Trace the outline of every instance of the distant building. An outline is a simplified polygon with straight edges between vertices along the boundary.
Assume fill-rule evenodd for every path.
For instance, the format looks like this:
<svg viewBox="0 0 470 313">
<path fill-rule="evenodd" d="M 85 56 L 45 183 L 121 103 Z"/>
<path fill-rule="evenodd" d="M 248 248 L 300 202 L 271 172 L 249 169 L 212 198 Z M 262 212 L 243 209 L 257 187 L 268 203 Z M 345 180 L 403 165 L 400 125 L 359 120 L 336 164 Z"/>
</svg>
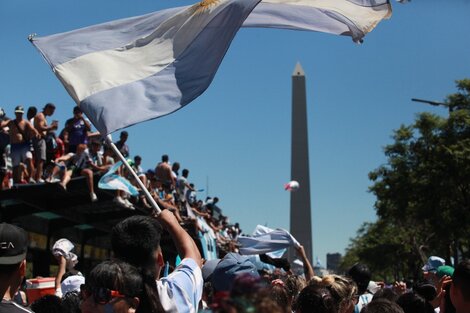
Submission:
<svg viewBox="0 0 470 313">
<path fill-rule="evenodd" d="M 327 265 L 327 269 L 331 272 L 338 273 L 339 268 L 342 256 L 340 253 L 328 253 L 326 256 Z"/>
</svg>

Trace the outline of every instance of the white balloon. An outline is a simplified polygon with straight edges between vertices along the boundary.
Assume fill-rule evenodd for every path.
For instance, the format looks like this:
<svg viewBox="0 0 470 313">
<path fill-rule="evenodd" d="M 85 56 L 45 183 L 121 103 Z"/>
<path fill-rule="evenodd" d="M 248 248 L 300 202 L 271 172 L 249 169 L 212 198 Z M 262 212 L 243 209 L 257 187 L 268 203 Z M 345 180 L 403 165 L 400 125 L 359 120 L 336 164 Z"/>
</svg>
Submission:
<svg viewBox="0 0 470 313">
<path fill-rule="evenodd" d="M 284 189 L 288 191 L 295 191 L 299 189 L 299 187 L 300 187 L 298 182 L 296 181 L 290 181 L 290 182 L 284 185 Z"/>
</svg>

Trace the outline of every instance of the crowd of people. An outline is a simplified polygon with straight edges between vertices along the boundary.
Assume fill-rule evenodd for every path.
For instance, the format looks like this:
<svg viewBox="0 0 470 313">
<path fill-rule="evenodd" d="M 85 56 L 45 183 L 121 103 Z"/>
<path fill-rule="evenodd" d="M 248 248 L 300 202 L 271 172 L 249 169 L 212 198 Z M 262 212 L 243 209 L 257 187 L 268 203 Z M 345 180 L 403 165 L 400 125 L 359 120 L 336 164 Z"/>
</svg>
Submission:
<svg viewBox="0 0 470 313">
<path fill-rule="evenodd" d="M 57 261 L 58 269 L 55 281 L 55 293 L 30 302 L 20 290 L 26 275 L 27 234 L 22 228 L 4 223 L 0 224 L 0 292 L 3 296 L 0 312 L 203 312 L 356 313 L 391 312 L 395 313 L 470 312 L 470 261 L 464 260 L 454 268 L 438 257 L 432 256 L 423 267 L 423 281 L 410 285 L 400 281 L 390 284 L 372 281 L 372 274 L 364 264 L 356 264 L 343 275 L 329 274 L 322 277 L 317 276 L 301 245 L 296 246 L 298 256 L 304 268 L 301 273 L 293 271 L 287 259 L 261 254 L 258 259 L 271 269 L 259 268 L 251 258 L 241 255 L 237 239 L 242 232 L 238 223 L 232 224 L 218 206 L 219 198 L 199 199 L 195 185 L 189 181 L 189 169 L 182 169 L 179 162 L 170 163 L 169 155 L 163 155 L 154 169 L 143 170 L 141 157 L 137 155 L 131 158 L 127 132 L 123 131 L 115 145 L 136 173 L 137 178 L 129 173 L 124 166 L 118 166 L 114 171 L 139 190 L 137 179 L 148 189 L 153 199 L 164 210 L 157 214 L 143 193 L 133 197 L 123 190 L 117 190 L 114 199 L 116 205 L 131 209 L 137 205 L 149 208 L 150 216 L 135 215 L 116 224 L 111 233 L 112 258 L 99 264 L 85 275 L 74 269 L 78 259 L 70 251 L 55 245 L 52 252 Z M 65 190 L 70 179 L 77 176 L 84 176 L 90 193 L 90 201 L 98 201 L 94 188 L 96 176 L 110 171 L 119 160 L 114 152 L 92 129 L 78 106 L 73 109 L 73 117 L 66 121 L 64 129 L 57 135 L 58 121 L 53 121 L 49 124 L 46 119 L 54 114 L 55 105 L 48 103 L 39 114 L 34 108 L 28 108 L 27 119 L 23 119 L 24 109 L 20 106 L 15 108 L 15 119 L 8 119 L 1 111 L 2 188 L 11 188 L 10 177 L 14 184 L 35 183 L 55 183 Z M 213 232 L 216 242 L 218 258 L 205 261 L 197 244 L 183 226 L 192 224 L 197 233 Z M 169 232 L 180 259 L 172 268 L 166 260 L 159 242 L 163 232 Z"/>
<path fill-rule="evenodd" d="M 77 260 L 63 249 L 53 248 L 59 267 L 55 282 L 55 294 L 43 296 L 30 303 L 19 290 L 26 273 L 26 259 L 28 243 L 27 233 L 19 227 L 4 223 L 0 224 L 0 292 L 4 296 L 0 306 L 0 312 L 87 312 L 193 312 L 328 313 L 433 313 L 470 313 L 470 260 L 463 260 L 454 268 L 446 264 L 442 258 L 432 256 L 423 267 L 423 281 L 410 286 L 402 282 L 389 285 L 371 280 L 371 273 L 365 264 L 356 264 L 343 275 L 329 274 L 322 277 L 316 277 L 302 247 L 298 248 L 299 257 L 304 261 L 304 273 L 295 274 L 285 265 L 268 272 L 262 271 L 247 257 L 234 252 L 220 251 L 220 258 L 208 261 L 203 260 L 197 246 L 170 210 L 164 210 L 160 213 L 147 216 L 136 215 L 123 220 L 114 227 L 111 234 L 113 258 L 99 263 L 86 277 L 74 269 Z M 160 245 L 160 239 L 163 231 L 168 231 L 182 260 L 173 270 L 169 269 Z"/>
</svg>

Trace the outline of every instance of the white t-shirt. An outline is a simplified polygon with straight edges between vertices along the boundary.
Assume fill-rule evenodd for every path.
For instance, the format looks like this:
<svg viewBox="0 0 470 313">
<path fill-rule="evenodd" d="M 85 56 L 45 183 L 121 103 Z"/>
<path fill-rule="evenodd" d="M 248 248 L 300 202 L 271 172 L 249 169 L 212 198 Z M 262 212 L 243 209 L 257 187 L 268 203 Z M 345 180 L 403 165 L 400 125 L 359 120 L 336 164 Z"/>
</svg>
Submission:
<svg viewBox="0 0 470 313">
<path fill-rule="evenodd" d="M 197 313 L 199 303 L 202 297 L 203 285 L 203 281 L 202 272 L 200 268 L 194 260 L 189 258 L 185 258 L 172 273 L 168 276 L 156 281 L 160 300 L 165 312 L 192 313 Z"/>
</svg>

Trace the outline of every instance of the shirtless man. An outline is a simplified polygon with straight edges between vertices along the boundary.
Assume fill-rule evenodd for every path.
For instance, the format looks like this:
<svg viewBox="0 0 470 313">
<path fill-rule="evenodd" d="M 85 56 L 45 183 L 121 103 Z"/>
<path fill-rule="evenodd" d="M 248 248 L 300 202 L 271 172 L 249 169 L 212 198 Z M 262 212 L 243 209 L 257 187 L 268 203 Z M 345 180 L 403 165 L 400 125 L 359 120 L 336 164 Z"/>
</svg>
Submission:
<svg viewBox="0 0 470 313">
<path fill-rule="evenodd" d="M 21 163 L 26 161 L 31 154 L 30 147 L 30 138 L 38 138 L 39 134 L 33 126 L 29 121 L 23 119 L 24 110 L 22 106 L 17 106 L 15 109 L 15 119 L 8 122 L 9 132 L 10 136 L 11 154 L 12 163 L 13 169 L 13 179 L 14 183 L 20 183 L 21 179 Z"/>
<path fill-rule="evenodd" d="M 168 162 L 170 160 L 169 159 L 168 155 L 162 155 L 162 160 L 157 166 L 155 170 L 155 175 L 157 179 L 161 182 L 162 182 L 163 186 L 166 191 L 170 191 L 172 189 L 176 186 L 176 182 L 175 179 L 172 174 L 172 169 Z"/>
<path fill-rule="evenodd" d="M 36 115 L 34 119 L 34 125 L 35 129 L 39 132 L 40 136 L 39 138 L 33 141 L 35 153 L 36 165 L 36 169 L 35 178 L 36 182 L 45 182 L 42 178 L 44 163 L 46 160 L 46 143 L 45 138 L 48 132 L 58 129 L 58 121 L 53 121 L 49 127 L 47 124 L 46 116 L 52 116 L 55 110 L 55 105 L 51 103 L 47 103 L 42 112 Z"/>
</svg>

